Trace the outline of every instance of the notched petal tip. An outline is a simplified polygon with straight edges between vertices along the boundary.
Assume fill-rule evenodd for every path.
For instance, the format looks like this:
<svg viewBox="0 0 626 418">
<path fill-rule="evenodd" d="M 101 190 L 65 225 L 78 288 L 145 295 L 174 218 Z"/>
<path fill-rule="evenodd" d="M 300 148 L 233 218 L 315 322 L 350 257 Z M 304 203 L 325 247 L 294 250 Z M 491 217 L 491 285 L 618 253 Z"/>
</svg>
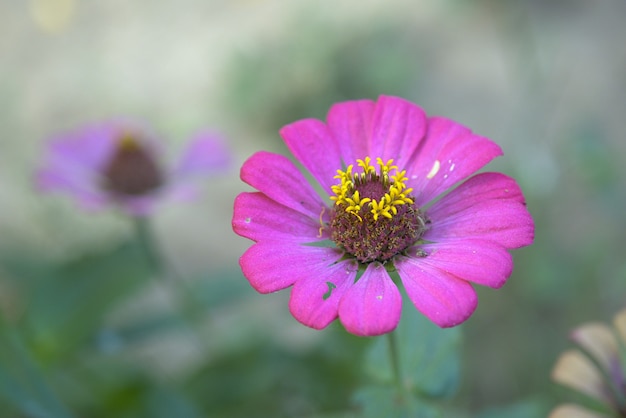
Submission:
<svg viewBox="0 0 626 418">
<path fill-rule="evenodd" d="M 354 266 L 352 261 L 345 261 L 327 267 L 327 271 L 318 276 L 297 281 L 293 286 L 289 304 L 290 311 L 296 320 L 305 325 L 318 330 L 326 327 L 338 317 L 338 303 L 354 281 L 358 267 Z"/>
</svg>

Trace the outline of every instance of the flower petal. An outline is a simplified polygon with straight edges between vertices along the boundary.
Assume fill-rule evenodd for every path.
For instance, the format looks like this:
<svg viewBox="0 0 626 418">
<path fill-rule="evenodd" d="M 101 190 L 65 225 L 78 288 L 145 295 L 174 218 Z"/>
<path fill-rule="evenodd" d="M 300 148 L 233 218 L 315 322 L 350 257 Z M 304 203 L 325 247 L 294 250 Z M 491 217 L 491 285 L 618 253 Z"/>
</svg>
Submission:
<svg viewBox="0 0 626 418">
<path fill-rule="evenodd" d="M 292 241 L 302 243 L 328 239 L 327 229 L 321 229 L 320 220 L 314 219 L 279 204 L 262 193 L 256 192 L 254 193 L 241 193 L 235 200 L 232 224 L 234 232 L 241 236 L 255 241 L 270 240 Z"/>
<path fill-rule="evenodd" d="M 52 140 L 48 149 L 48 162 L 60 169 L 68 166 L 73 170 L 80 168 L 86 171 L 98 171 L 108 159 L 112 152 L 115 144 L 115 140 L 119 138 L 121 127 L 114 123 L 102 123 L 100 124 L 90 125 L 65 135 L 60 136 Z"/>
<path fill-rule="evenodd" d="M 385 162 L 391 158 L 402 169 L 420 144 L 425 134 L 427 123 L 427 117 L 422 108 L 401 98 L 389 96 L 379 96 L 372 119 L 372 136 L 370 150 L 372 158 L 381 157 Z"/>
<path fill-rule="evenodd" d="M 424 251 L 429 255 L 420 259 L 420 262 L 462 279 L 493 288 L 500 288 L 511 274 L 513 269 L 513 261 L 512 257 L 505 248 L 494 242 L 482 240 L 462 239 L 463 240 L 450 241 L 419 246 L 419 250 Z"/>
<path fill-rule="evenodd" d="M 407 168 L 409 179 L 407 185 L 415 190 L 416 203 L 420 206 L 424 205 L 456 183 L 468 177 L 481 168 L 494 158 L 503 154 L 501 148 L 489 139 L 473 134 L 468 128 L 454 121 L 440 117 L 429 118 L 428 125 L 425 139 L 421 142 L 414 159 Z"/>
<path fill-rule="evenodd" d="M 230 154 L 223 141 L 218 135 L 208 132 L 201 132 L 193 137 L 173 170 L 173 176 L 185 176 L 211 173 L 227 167 L 230 160 Z"/>
<path fill-rule="evenodd" d="M 607 386 L 601 374 L 587 357 L 575 350 L 569 350 L 561 354 L 552 372 L 552 379 L 557 382 L 587 395 L 607 405 L 611 405 L 610 389 Z"/>
<path fill-rule="evenodd" d="M 296 245 L 292 242 L 285 243 L 278 241 L 262 241 L 255 244 L 246 251 L 239 260 L 244 275 L 259 293 L 268 293 L 280 290 L 290 286 L 297 281 L 322 275 L 330 265 L 336 262 L 342 257 L 342 253 L 333 248 Z"/>
<path fill-rule="evenodd" d="M 520 189 L 513 179 L 499 173 L 482 173 L 471 178 L 435 203 L 427 211 L 432 226 L 423 237 L 427 240 L 436 242 L 451 239 L 481 239 L 496 242 L 507 248 L 517 248 L 531 244 L 534 238 L 534 222 L 524 203 Z"/>
<path fill-rule="evenodd" d="M 519 186 L 514 179 L 501 173 L 489 172 L 485 172 L 474 176 L 464 182 L 441 199 L 433 204 L 430 210 L 437 211 L 440 217 L 448 217 L 460 211 L 470 208 L 477 202 L 488 200 L 509 200 L 524 204 L 525 200 L 521 190 Z"/>
<path fill-rule="evenodd" d="M 619 378 L 621 374 L 619 347 L 612 329 L 603 323 L 595 322 L 590 322 L 577 327 L 571 334 L 571 339 L 588 353 L 603 367 L 610 377 L 615 377 Z"/>
<path fill-rule="evenodd" d="M 54 139 L 49 144 L 42 168 L 37 172 L 36 179 L 37 185 L 44 191 L 62 191 L 71 194 L 84 206 L 91 209 L 98 209 L 105 205 L 108 199 L 106 194 L 100 187 L 100 171 L 102 166 L 109 158 L 113 149 L 114 139 L 119 131 L 113 124 L 99 124 L 86 127 Z"/>
<path fill-rule="evenodd" d="M 108 204 L 109 200 L 107 195 L 103 191 L 96 187 L 97 182 L 92 178 L 96 177 L 91 173 L 85 173 L 81 171 L 73 174 L 69 168 L 59 170 L 54 167 L 48 167 L 38 171 L 36 175 L 36 182 L 39 189 L 46 192 L 58 191 L 65 192 L 73 196 L 81 206 L 88 210 L 99 210 Z"/>
<path fill-rule="evenodd" d="M 397 256 L 394 263 L 409 297 L 419 311 L 440 327 L 450 327 L 458 325 L 470 317 L 477 305 L 477 295 L 471 285 L 466 281 L 460 279 L 453 275 L 433 267 L 417 258 Z"/>
<path fill-rule="evenodd" d="M 353 261 L 343 261 L 330 266 L 323 267 L 322 271 L 317 272 L 316 276 L 311 275 L 306 278 L 296 281 L 292 289 L 289 305 L 292 315 L 300 322 L 315 329 L 320 329 L 324 328 L 337 318 L 339 301 L 348 289 L 353 285 L 358 267 Z"/>
<path fill-rule="evenodd" d="M 337 174 L 337 170 L 342 168 L 341 158 L 338 144 L 329 132 L 325 124 L 319 120 L 311 119 L 305 119 L 293 123 L 284 127 L 279 131 L 285 143 L 292 153 L 314 177 L 329 195 L 333 194 L 331 186 L 337 182 L 333 177 Z"/>
<path fill-rule="evenodd" d="M 222 141 L 217 135 L 207 132 L 201 132 L 193 137 L 179 160 L 168 175 L 166 183 L 159 189 L 145 195 L 137 196 L 124 196 L 120 198 L 114 198 L 124 211 L 134 216 L 148 216 L 153 212 L 156 205 L 168 201 L 188 201 L 194 199 L 198 193 L 197 184 L 192 177 L 209 174 L 224 168 L 229 164 L 230 154 Z M 154 155 L 159 154 L 160 143 L 154 141 L 154 137 L 138 131 L 136 135 L 142 139 L 142 144 L 147 147 Z"/>
<path fill-rule="evenodd" d="M 615 315 L 614 319 L 613 324 L 617 332 L 617 335 L 621 338 L 622 344 L 626 345 L 626 309 L 623 309 Z"/>
<path fill-rule="evenodd" d="M 326 207 L 319 196 L 301 173 L 291 161 L 282 155 L 262 151 L 251 156 L 243 165 L 241 169 L 241 179 L 251 186 L 262 192 L 270 198 L 283 205 L 313 218 L 318 218 Z"/>
<path fill-rule="evenodd" d="M 339 303 L 339 314 L 340 320 L 348 332 L 362 336 L 372 336 L 384 334 L 393 331 L 396 327 L 400 319 L 402 302 L 400 292 L 389 276 L 384 267 L 379 263 L 370 263 L 363 274 L 346 292 Z"/>
<path fill-rule="evenodd" d="M 610 418 L 608 415 L 602 414 L 589 410 L 578 405 L 572 404 L 564 404 L 559 406 L 551 412 L 548 418 Z"/>
<path fill-rule="evenodd" d="M 355 100 L 334 104 L 330 109 L 327 116 L 327 124 L 330 132 L 339 146 L 341 155 L 346 166 L 355 163 L 357 158 L 358 160 L 370 155 L 370 150 L 372 117 L 375 106 L 374 102 L 370 100 Z"/>
</svg>

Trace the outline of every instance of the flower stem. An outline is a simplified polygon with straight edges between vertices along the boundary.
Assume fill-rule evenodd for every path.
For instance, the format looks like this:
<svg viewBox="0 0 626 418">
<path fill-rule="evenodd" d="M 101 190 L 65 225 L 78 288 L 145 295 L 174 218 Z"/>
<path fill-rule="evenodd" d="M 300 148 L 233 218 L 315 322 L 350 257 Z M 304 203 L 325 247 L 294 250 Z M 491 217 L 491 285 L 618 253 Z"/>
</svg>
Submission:
<svg viewBox="0 0 626 418">
<path fill-rule="evenodd" d="M 171 277 L 169 274 L 166 274 L 165 264 L 159 250 L 158 251 L 149 220 L 143 217 L 134 217 L 133 221 L 135 229 L 135 233 L 149 263 L 156 273 L 160 276 Z"/>
<path fill-rule="evenodd" d="M 387 338 L 389 347 L 390 360 L 392 368 L 394 381 L 398 391 L 398 394 L 402 400 L 404 397 L 404 386 L 402 377 L 401 372 L 400 361 L 397 342 L 396 332 L 394 331 L 387 334 Z"/>
<path fill-rule="evenodd" d="M 188 320 L 193 320 L 201 313 L 202 309 L 187 287 L 185 280 L 181 280 L 175 273 L 172 268 L 168 266 L 161 252 L 159 251 L 157 242 L 150 223 L 149 219 L 142 217 L 133 218 L 136 236 L 139 242 L 151 267 L 157 275 L 164 280 L 169 292 L 171 291 L 179 304 L 180 313 Z"/>
</svg>

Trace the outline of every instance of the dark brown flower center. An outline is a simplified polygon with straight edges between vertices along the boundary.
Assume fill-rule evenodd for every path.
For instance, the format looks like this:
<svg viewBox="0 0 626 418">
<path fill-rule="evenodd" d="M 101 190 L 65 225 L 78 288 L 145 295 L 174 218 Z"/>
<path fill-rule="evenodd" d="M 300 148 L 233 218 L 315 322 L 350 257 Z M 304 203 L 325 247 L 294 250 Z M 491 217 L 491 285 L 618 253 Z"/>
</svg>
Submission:
<svg viewBox="0 0 626 418">
<path fill-rule="evenodd" d="M 103 170 L 104 183 L 104 187 L 114 193 L 122 195 L 138 196 L 145 194 L 158 188 L 163 184 L 163 177 L 159 168 L 152 154 L 136 140 L 131 136 L 123 136 L 119 140 L 113 153 L 108 163 Z"/>
<path fill-rule="evenodd" d="M 336 195 L 331 197 L 335 202 L 330 221 L 331 239 L 341 248 L 356 258 L 359 262 L 366 263 L 374 261 L 385 262 L 417 242 L 425 232 L 428 222 L 426 216 L 420 211 L 405 184 L 405 171 L 398 171 L 391 160 L 386 163 L 377 158 L 378 170 L 370 164 L 370 157 L 363 160 L 357 160 L 358 166 L 364 170 L 360 173 L 352 173 L 353 165 L 349 166 L 346 171 L 337 170 L 340 183 L 332 188 Z M 393 170 L 395 175 L 390 175 Z"/>
</svg>

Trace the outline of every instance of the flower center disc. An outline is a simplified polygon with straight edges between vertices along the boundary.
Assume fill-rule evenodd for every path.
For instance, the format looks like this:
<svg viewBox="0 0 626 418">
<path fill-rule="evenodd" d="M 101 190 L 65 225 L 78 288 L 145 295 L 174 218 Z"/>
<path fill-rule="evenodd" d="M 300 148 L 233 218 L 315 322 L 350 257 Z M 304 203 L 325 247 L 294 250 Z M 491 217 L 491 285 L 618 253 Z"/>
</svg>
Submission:
<svg viewBox="0 0 626 418">
<path fill-rule="evenodd" d="M 106 188 L 111 191 L 123 195 L 127 195 L 138 196 L 151 191 L 161 186 L 163 182 L 162 176 L 158 166 L 152 155 L 138 142 L 132 137 L 127 135 L 120 138 L 110 160 L 104 169 L 103 174 Z"/>
<path fill-rule="evenodd" d="M 331 239 L 341 248 L 355 257 L 358 261 L 365 263 L 376 261 L 384 262 L 390 259 L 418 241 L 426 230 L 427 220 L 420 212 L 410 194 L 412 189 L 406 189 L 406 171 L 399 171 L 397 166 L 393 165 L 393 159 L 384 163 L 381 158 L 377 158 L 378 171 L 371 163 L 371 157 L 357 160 L 357 166 L 363 171 L 353 174 L 353 165 L 348 166 L 345 171 L 337 170 L 336 178 L 341 182 L 331 188 L 336 195 L 330 197 L 335 203 L 330 223 Z"/>
</svg>

